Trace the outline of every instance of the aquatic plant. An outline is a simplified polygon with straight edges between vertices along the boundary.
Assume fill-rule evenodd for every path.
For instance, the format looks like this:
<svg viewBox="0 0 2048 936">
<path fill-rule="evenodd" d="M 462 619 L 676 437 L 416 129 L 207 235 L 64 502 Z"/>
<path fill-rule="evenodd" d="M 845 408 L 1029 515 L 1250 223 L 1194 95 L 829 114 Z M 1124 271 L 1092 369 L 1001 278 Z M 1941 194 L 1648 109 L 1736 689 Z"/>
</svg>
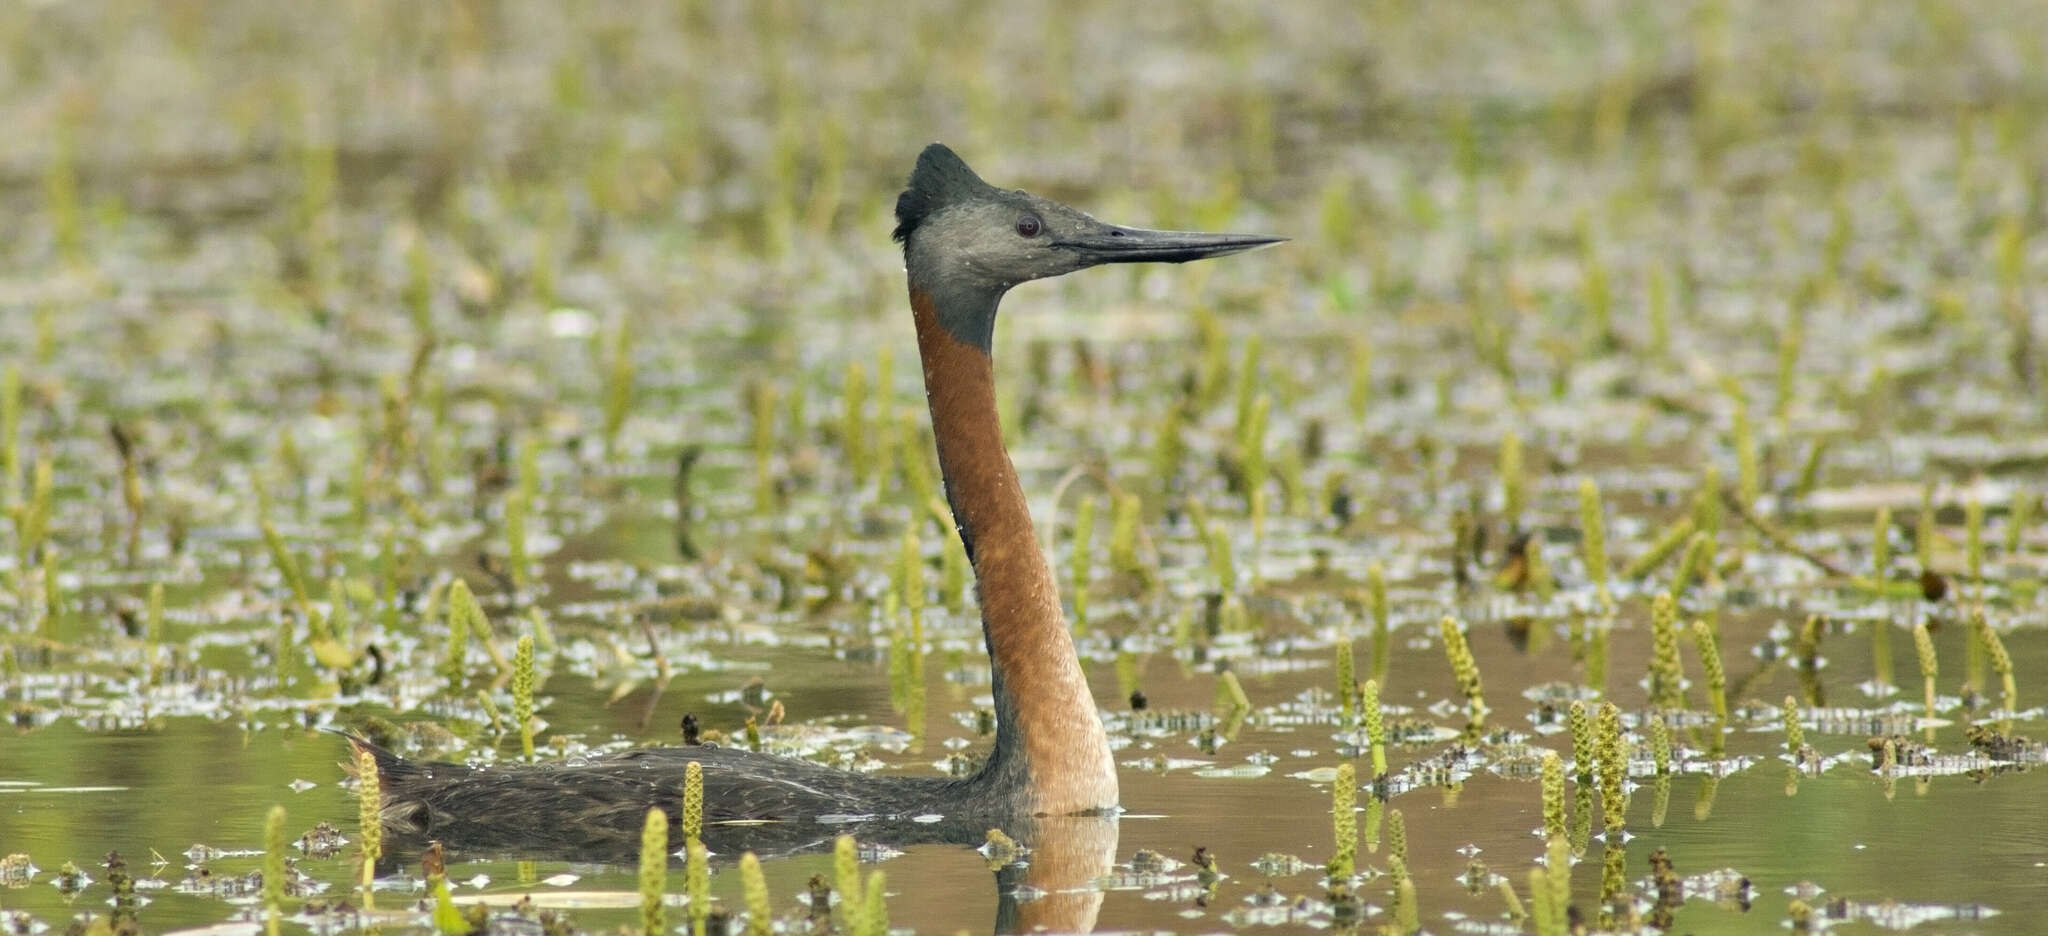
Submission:
<svg viewBox="0 0 2048 936">
<path fill-rule="evenodd" d="M 658 807 L 649 809 L 644 820 L 638 869 L 638 882 L 642 931 L 649 936 L 658 936 L 667 932 L 664 903 L 669 845 L 667 814 Z"/>
<path fill-rule="evenodd" d="M 1567 722 L 1572 743 L 1574 772 L 1581 785 L 1589 784 L 1594 776 L 1597 757 L 1594 741 L 1592 717 L 1585 702 L 1581 700 L 1574 700 L 1568 710 Z"/>
<path fill-rule="evenodd" d="M 1625 824 L 1627 768 L 1627 749 L 1619 709 L 1611 702 L 1604 702 L 1600 707 L 1596 725 L 1597 742 L 1599 751 L 1599 788 L 1604 822 L 1610 834 L 1618 832 Z"/>
<path fill-rule="evenodd" d="M 1923 681 L 1923 698 L 1925 710 L 1929 718 L 1934 716 L 1936 708 L 1936 684 L 1938 672 L 1938 663 L 1933 642 L 1924 620 L 1917 620 L 1913 627 L 1913 635 L 1918 662 Z"/>
<path fill-rule="evenodd" d="M 1652 705 L 1667 708 L 1684 708 L 1682 692 L 1683 676 L 1678 652 L 1677 607 L 1673 592 L 1661 592 L 1654 597 L 1652 603 L 1652 627 L 1653 649 L 1649 667 L 1650 699 Z"/>
<path fill-rule="evenodd" d="M 867 919 L 862 907 L 864 892 L 860 878 L 856 842 L 851 836 L 841 835 L 836 839 L 834 847 L 834 873 L 835 887 L 840 899 L 840 930 L 847 933 L 867 933 Z"/>
<path fill-rule="evenodd" d="M 1983 606 L 1979 605 L 1971 610 L 1971 622 L 1973 629 L 1984 646 L 1993 672 L 2000 678 L 2002 691 L 2001 702 L 2008 711 L 2019 712 L 2013 662 L 1999 634 L 1990 625 Z"/>
<path fill-rule="evenodd" d="M 1542 759 L 1541 778 L 1542 807 L 1546 837 L 1563 836 L 1566 831 L 1566 815 L 1564 801 L 1565 780 L 1562 759 L 1554 752 L 1546 751 Z"/>
<path fill-rule="evenodd" d="M 884 871 L 876 870 L 868 876 L 865 892 L 861 901 L 862 927 L 860 931 L 861 936 L 887 936 L 889 928 L 886 900 L 886 880 Z"/>
<path fill-rule="evenodd" d="M 1488 709 L 1484 702 L 1481 680 L 1476 660 L 1457 621 L 1453 617 L 1445 616 L 1439 621 L 1439 627 L 1449 662 L 1462 694 L 1466 700 L 1468 711 L 1474 723 L 1482 722 Z"/>
<path fill-rule="evenodd" d="M 1111 531 L 1108 547 L 1110 568 L 1117 573 L 1142 581 L 1149 581 L 1148 571 L 1139 559 L 1138 538 L 1142 501 L 1135 493 L 1124 491 L 1113 495 L 1111 503 Z"/>
<path fill-rule="evenodd" d="M 489 634 L 488 619 L 476 601 L 466 582 L 457 577 L 449 587 L 446 602 L 448 635 L 441 664 L 441 673 L 451 689 L 459 689 L 467 680 L 467 648 L 472 633 L 487 641 Z"/>
<path fill-rule="evenodd" d="M 1498 474 L 1503 506 L 1503 517 L 1511 529 L 1519 529 L 1527 498 L 1527 483 L 1524 469 L 1522 443 L 1519 435 L 1511 430 L 1503 434 L 1498 451 Z"/>
<path fill-rule="evenodd" d="M 1670 773 L 1673 750 L 1669 726 L 1660 713 L 1652 712 L 1647 719 L 1654 769 L 1655 773 L 1661 777 Z"/>
<path fill-rule="evenodd" d="M 20 450 L 19 446 L 22 384 L 18 365 L 11 363 L 0 369 L 0 508 L 13 509 L 21 497 L 20 484 Z"/>
<path fill-rule="evenodd" d="M 1071 550 L 1071 591 L 1070 600 L 1073 611 L 1072 627 L 1077 632 L 1085 632 L 1088 627 L 1088 594 L 1093 564 L 1092 543 L 1095 514 L 1095 498 L 1083 497 L 1078 504 L 1073 528 Z"/>
<path fill-rule="evenodd" d="M 770 936 L 774 929 L 774 917 L 767 883 L 759 860 L 751 850 L 740 856 L 739 867 L 745 904 L 747 911 L 746 933 L 750 936 Z"/>
<path fill-rule="evenodd" d="M 1800 762 L 1804 757 L 1805 744 L 1798 702 L 1794 696 L 1789 695 L 1784 698 L 1782 709 L 1782 719 L 1785 735 L 1785 745 L 1788 756 L 1795 764 Z"/>
<path fill-rule="evenodd" d="M 1624 570 L 1622 578 L 1632 580 L 1641 579 L 1661 566 L 1679 547 L 1688 544 L 1696 531 L 1694 520 L 1690 517 L 1684 517 L 1665 529 L 1646 551 Z"/>
<path fill-rule="evenodd" d="M 1372 671 L 1373 679 L 1384 682 L 1388 674 L 1391 647 L 1390 618 L 1384 567 L 1379 561 L 1373 561 L 1367 570 L 1369 608 L 1374 628 L 1372 640 L 1373 658 Z"/>
<path fill-rule="evenodd" d="M 1728 719 L 1728 709 L 1726 699 L 1726 677 L 1714 630 L 1703 619 L 1694 619 L 1690 628 L 1701 659 L 1712 709 L 1717 719 L 1724 722 Z"/>
<path fill-rule="evenodd" d="M 1350 762 L 1339 764 L 1331 789 L 1334 850 L 1327 866 L 1327 873 L 1332 885 L 1349 879 L 1354 871 L 1357 837 L 1355 797 L 1357 786 L 1355 768 Z"/>
<path fill-rule="evenodd" d="M 360 845 L 360 883 L 364 908 L 374 908 L 373 884 L 375 875 L 375 866 L 382 854 L 381 789 L 380 777 L 375 758 L 368 750 L 357 750 L 355 772 L 358 782 L 358 814 Z"/>
<path fill-rule="evenodd" d="M 536 679 L 534 652 L 534 638 L 530 635 L 523 635 L 518 638 L 515 650 L 511 686 L 514 715 L 520 737 L 522 757 L 531 761 L 534 756 L 534 696 Z"/>
<path fill-rule="evenodd" d="M 602 437 L 607 457 L 616 457 L 618 436 L 628 417 L 634 396 L 635 368 L 632 353 L 634 339 L 629 317 L 622 317 L 614 333 L 602 371 L 603 385 Z"/>
<path fill-rule="evenodd" d="M 703 770 L 700 762 L 692 761 L 686 765 L 681 818 L 686 841 L 692 841 L 700 839 L 705 805 Z"/>
<path fill-rule="evenodd" d="M 687 838 L 685 876 L 688 902 L 687 909 L 692 936 L 705 936 L 707 923 L 711 910 L 711 898 L 709 880 L 709 854 L 704 844 L 693 834 Z"/>
<path fill-rule="evenodd" d="M 1386 735 L 1378 680 L 1372 678 L 1360 686 L 1360 707 L 1366 739 L 1370 752 L 1373 779 L 1377 780 L 1385 775 L 1387 770 Z"/>
<path fill-rule="evenodd" d="M 286 877 L 288 873 L 286 850 L 288 846 L 285 828 L 286 812 L 282 805 L 272 805 L 266 815 L 264 830 L 265 845 L 262 880 L 262 896 L 266 917 L 266 931 L 272 936 L 278 933 L 283 904 L 286 894 Z"/>
<path fill-rule="evenodd" d="M 1218 703 L 1231 712 L 1248 712 L 1251 708 L 1251 703 L 1234 671 L 1224 670 L 1219 674 L 1216 693 Z"/>
<path fill-rule="evenodd" d="M 866 482 L 874 473 L 867 421 L 867 405 L 868 387 L 865 369 L 859 362 L 848 363 L 844 377 L 841 420 L 839 428 L 839 441 L 854 481 L 858 484 Z"/>
<path fill-rule="evenodd" d="M 1605 541 L 1605 528 L 1599 489 L 1591 478 L 1581 480 L 1578 490 L 1583 557 L 1589 576 L 1596 589 L 1596 597 L 1603 607 L 1611 606 L 1613 600 L 1609 591 L 1609 570 Z"/>
<path fill-rule="evenodd" d="M 1352 640 L 1347 637 L 1336 640 L 1334 656 L 1335 682 L 1334 690 L 1339 702 L 1340 725 L 1348 727 L 1354 723 L 1357 688 Z"/>
<path fill-rule="evenodd" d="M 507 541 L 507 566 L 514 588 L 522 591 L 528 584 L 530 560 L 527 551 L 527 518 L 538 493 L 538 476 L 537 447 L 530 437 L 520 445 L 517 482 L 505 505 L 505 530 Z"/>
</svg>

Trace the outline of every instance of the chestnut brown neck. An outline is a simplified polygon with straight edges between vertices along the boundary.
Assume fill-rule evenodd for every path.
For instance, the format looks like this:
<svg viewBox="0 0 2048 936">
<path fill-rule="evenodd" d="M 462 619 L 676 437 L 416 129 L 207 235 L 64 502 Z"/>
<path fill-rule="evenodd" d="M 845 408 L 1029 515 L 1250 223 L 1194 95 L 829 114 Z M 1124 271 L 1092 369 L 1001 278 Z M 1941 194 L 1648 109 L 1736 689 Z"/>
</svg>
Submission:
<svg viewBox="0 0 2048 936">
<path fill-rule="evenodd" d="M 1065 815 L 1114 807 L 1118 800 L 1117 780 L 1107 741 L 1065 621 L 1053 575 L 1037 541 L 1019 478 L 1004 446 L 996 408 L 992 360 L 987 349 L 958 337 L 946 325 L 932 295 L 913 284 L 910 294 L 941 470 L 949 502 L 975 573 L 987 649 L 991 658 L 998 723 L 996 746 L 984 775 L 997 784 L 1014 785 L 1028 811 L 1042 815 Z"/>
</svg>

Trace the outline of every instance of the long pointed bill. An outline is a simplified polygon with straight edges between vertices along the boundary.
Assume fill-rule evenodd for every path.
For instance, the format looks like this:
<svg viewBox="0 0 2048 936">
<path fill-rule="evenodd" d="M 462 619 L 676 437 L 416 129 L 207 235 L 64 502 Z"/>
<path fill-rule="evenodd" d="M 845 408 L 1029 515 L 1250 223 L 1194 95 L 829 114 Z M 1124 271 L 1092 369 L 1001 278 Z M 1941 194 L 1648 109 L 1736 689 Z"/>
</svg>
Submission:
<svg viewBox="0 0 2048 936">
<path fill-rule="evenodd" d="M 1073 251 L 1088 265 L 1136 262 L 1181 262 L 1227 255 L 1282 242 L 1287 238 L 1262 235 L 1168 231 L 1129 228 L 1106 224 L 1078 236 L 1056 242 L 1055 246 Z"/>
</svg>

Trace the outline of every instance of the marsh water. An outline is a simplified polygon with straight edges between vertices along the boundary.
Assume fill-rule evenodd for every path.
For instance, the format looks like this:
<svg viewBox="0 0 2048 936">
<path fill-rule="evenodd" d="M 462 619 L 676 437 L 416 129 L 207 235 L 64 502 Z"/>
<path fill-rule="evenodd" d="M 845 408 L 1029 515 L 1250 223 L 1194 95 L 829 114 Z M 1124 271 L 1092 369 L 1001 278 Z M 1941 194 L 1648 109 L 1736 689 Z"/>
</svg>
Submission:
<svg viewBox="0 0 2048 936">
<path fill-rule="evenodd" d="M 2048 386 L 2048 7 L 2035 3 L 1361 4 L 1187 4 L 1153 13 L 1059 2 L 862 9 L 708 2 L 575 5 L 474 0 L 434 7 L 367 1 L 322 18 L 268 4 L 15 4 L 0 10 L 0 112 L 15 130 L 0 157 L 0 402 L 5 404 L 0 551 L 0 929 L 260 932 L 266 813 L 283 805 L 292 861 L 285 930 L 432 929 L 416 853 L 380 864 L 373 912 L 360 899 L 358 804 L 338 727 L 366 732 L 410 754 L 486 762 L 522 757 L 511 682 L 516 641 L 534 639 L 538 757 L 681 741 L 685 715 L 708 737 L 857 769 L 928 776 L 969 769 L 989 744 L 989 672 L 960 549 L 945 521 L 889 211 L 917 149 L 943 137 L 986 175 L 1133 225 L 1279 232 L 1289 245 L 1188 267 L 1095 270 L 1013 292 L 994 346 L 1005 428 L 1119 761 L 1125 814 L 1016 831 L 1033 857 L 1003 867 L 966 844 L 861 843 L 895 929 L 1538 931 L 1530 873 L 1546 855 L 1543 752 L 1569 764 L 1563 827 L 1573 913 L 1600 930 L 2030 933 L 2048 906 Z M 445 862 L 454 900 L 491 903 L 494 930 L 640 926 L 633 862 L 451 852 Z M 1614 703 L 1625 731 L 1623 801 L 1579 778 L 1568 709 Z M 834 876 L 828 830 L 816 850 L 763 855 L 777 928 L 816 930 L 808 882 Z M 1389 774 L 1376 782 L 1362 718 L 1342 704 L 1340 658 L 1381 689 Z M 1333 782 L 1355 770 L 1356 868 L 1333 883 Z M 447 617 L 457 579 L 478 596 L 490 629 L 456 642 Z M 715 856 L 712 895 L 745 917 L 731 852 Z M 1477 695 L 1444 646 L 1447 617 L 1477 661 Z"/>
</svg>

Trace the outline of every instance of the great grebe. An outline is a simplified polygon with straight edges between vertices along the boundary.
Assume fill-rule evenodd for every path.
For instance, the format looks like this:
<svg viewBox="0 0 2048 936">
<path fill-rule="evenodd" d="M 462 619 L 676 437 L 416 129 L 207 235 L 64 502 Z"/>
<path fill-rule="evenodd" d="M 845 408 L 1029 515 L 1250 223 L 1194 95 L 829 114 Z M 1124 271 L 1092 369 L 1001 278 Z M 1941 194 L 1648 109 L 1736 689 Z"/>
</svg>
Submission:
<svg viewBox="0 0 2048 936">
<path fill-rule="evenodd" d="M 351 742 L 376 756 L 382 786 L 384 823 L 399 832 L 436 837 L 455 847 L 545 848 L 551 843 L 635 840 L 650 807 L 678 812 L 687 763 L 703 765 L 706 830 L 723 823 L 768 821 L 785 827 L 768 838 L 822 834 L 784 824 L 812 824 L 817 818 L 943 816 L 946 822 L 976 833 L 1007 818 L 1079 815 L 1114 810 L 1120 797 L 1111 751 L 1063 616 L 1053 575 L 1035 535 L 1018 476 L 1001 439 L 990 347 L 998 304 L 1009 288 L 1106 263 L 1186 261 L 1235 253 L 1283 240 L 1266 236 L 1158 231 L 1115 226 L 1052 200 L 987 184 L 949 148 L 935 143 L 923 150 L 897 203 L 894 239 L 903 245 L 910 301 L 946 496 L 974 572 L 992 678 L 997 730 L 993 749 L 979 773 L 960 779 L 876 775 L 843 771 L 787 758 L 710 745 L 635 749 L 576 761 L 478 766 L 410 761 L 354 737 Z"/>
</svg>

